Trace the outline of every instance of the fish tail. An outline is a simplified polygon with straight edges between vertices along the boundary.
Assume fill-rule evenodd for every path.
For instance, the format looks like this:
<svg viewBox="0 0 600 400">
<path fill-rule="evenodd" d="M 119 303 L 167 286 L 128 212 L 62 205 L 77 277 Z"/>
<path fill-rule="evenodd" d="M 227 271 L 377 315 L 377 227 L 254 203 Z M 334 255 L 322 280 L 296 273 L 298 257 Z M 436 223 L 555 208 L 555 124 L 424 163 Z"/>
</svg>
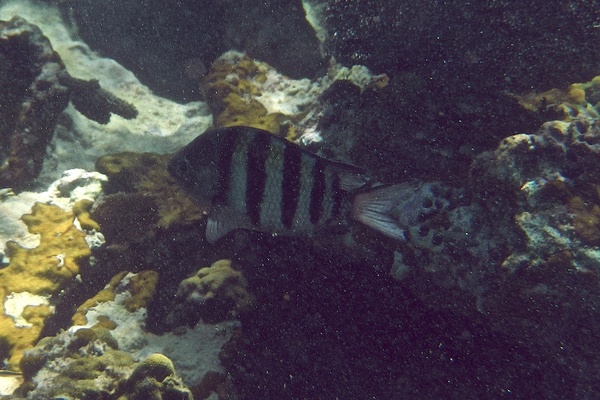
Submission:
<svg viewBox="0 0 600 400">
<path fill-rule="evenodd" d="M 394 219 L 390 214 L 393 209 L 414 193 L 415 189 L 415 185 L 408 183 L 379 186 L 355 195 L 352 205 L 351 217 L 356 220 L 382 233 L 387 236 L 397 240 L 406 241 L 405 230 L 402 226 L 399 220 Z"/>
</svg>

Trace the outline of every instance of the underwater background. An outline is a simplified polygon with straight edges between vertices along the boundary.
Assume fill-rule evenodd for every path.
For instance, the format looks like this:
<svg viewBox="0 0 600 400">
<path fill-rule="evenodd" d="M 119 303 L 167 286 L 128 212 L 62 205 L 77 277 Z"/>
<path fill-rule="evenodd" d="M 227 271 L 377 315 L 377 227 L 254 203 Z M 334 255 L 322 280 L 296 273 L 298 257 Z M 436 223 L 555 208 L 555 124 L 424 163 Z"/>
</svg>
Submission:
<svg viewBox="0 0 600 400">
<path fill-rule="evenodd" d="M 595 0 L 470 1 L 326 0 L 197 1 L 0 0 L 0 399 L 599 399 L 600 391 L 600 8 Z M 359 166 L 381 183 L 411 182 L 415 191 L 389 213 L 405 231 L 406 241 L 394 240 L 357 223 L 346 230 L 291 237 L 239 230 L 210 245 L 205 236 L 208 210 L 198 207 L 178 186 L 165 167 L 172 155 L 208 129 L 235 125 L 260 128 L 291 141 L 320 156 Z"/>
</svg>

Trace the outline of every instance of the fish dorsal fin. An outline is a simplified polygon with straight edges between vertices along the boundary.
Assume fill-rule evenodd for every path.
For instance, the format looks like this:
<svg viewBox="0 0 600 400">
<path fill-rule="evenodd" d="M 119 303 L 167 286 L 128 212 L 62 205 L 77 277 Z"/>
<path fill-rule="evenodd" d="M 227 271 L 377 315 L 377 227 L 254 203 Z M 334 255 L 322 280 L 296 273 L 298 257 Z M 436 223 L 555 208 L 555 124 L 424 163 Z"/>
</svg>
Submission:
<svg viewBox="0 0 600 400">
<path fill-rule="evenodd" d="M 213 244 L 221 238 L 234 230 L 249 227 L 244 218 L 227 206 L 219 205 L 215 205 L 212 209 L 208 217 L 206 232 L 206 238 L 209 243 Z"/>
<path fill-rule="evenodd" d="M 332 164 L 332 165 L 339 179 L 341 189 L 345 191 L 350 192 L 362 187 L 370 181 L 371 179 L 364 170 L 358 167 L 348 164 L 336 162 Z"/>
</svg>

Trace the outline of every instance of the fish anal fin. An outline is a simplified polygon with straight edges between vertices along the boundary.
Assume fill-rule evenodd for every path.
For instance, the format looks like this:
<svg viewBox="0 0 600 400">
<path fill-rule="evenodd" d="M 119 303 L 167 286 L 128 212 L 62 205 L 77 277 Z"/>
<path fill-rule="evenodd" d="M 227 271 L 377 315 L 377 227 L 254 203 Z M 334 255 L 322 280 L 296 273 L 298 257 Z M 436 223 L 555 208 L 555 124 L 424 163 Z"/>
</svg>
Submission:
<svg viewBox="0 0 600 400">
<path fill-rule="evenodd" d="M 212 244 L 229 233 L 235 230 L 245 228 L 249 228 L 249 225 L 244 217 L 240 215 L 226 206 L 217 205 L 213 207 L 208 217 L 206 229 L 206 238 L 208 242 Z"/>
</svg>

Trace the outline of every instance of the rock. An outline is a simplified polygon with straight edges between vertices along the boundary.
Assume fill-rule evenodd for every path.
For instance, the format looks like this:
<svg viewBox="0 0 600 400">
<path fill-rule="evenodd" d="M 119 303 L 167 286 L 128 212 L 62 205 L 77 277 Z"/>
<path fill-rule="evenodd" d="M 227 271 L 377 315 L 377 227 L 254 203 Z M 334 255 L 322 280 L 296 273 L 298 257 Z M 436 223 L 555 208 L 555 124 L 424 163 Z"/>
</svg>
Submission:
<svg viewBox="0 0 600 400">
<path fill-rule="evenodd" d="M 101 123 L 108 124 L 112 112 L 130 120 L 138 115 L 135 108 L 100 88 L 98 81 L 87 81 L 70 77 L 62 61 L 40 29 L 19 16 L 8 21 L 0 21 L 0 75 L 6 80 L 0 83 L 3 88 L 1 102 L 3 106 L 0 115 L 0 136 L 2 140 L 0 155 L 0 186 L 21 189 L 40 174 L 47 147 L 52 139 L 59 115 L 67 106 L 70 99 L 87 117 Z"/>
<path fill-rule="evenodd" d="M 93 48 L 118 61 L 133 72 L 158 95 L 181 102 L 201 100 L 203 95 L 197 82 L 207 71 L 214 60 L 223 52 L 233 49 L 247 52 L 253 57 L 266 61 L 287 75 L 294 77 L 314 76 L 324 66 L 315 34 L 306 20 L 300 3 L 270 0 L 259 3 L 251 1 L 229 1 L 217 3 L 208 1 L 180 1 L 177 7 L 171 7 L 160 1 L 150 0 L 141 4 L 135 1 L 123 1 L 106 7 L 93 1 L 80 1 L 68 1 L 61 4 L 64 12 L 72 17 L 82 38 Z"/>
<path fill-rule="evenodd" d="M 182 281 L 175 296 L 173 311 L 167 316 L 167 323 L 174 327 L 185 325 L 193 326 L 200 320 L 211 323 L 235 318 L 241 313 L 252 308 L 253 296 L 248 292 L 247 283 L 241 272 L 231 268 L 231 260 L 221 260 L 213 263 L 210 267 L 202 268 L 193 276 Z"/>
<path fill-rule="evenodd" d="M 117 342 L 106 328 L 81 329 L 65 331 L 54 337 L 44 339 L 22 359 L 21 364 L 25 381 L 15 393 L 13 398 L 113 398 L 139 400 L 151 398 L 163 398 L 192 399 L 191 393 L 176 372 L 172 360 L 161 354 L 152 354 L 138 363 L 129 353 L 116 349 Z"/>
<path fill-rule="evenodd" d="M 0 187 L 10 187 L 21 188 L 28 182 L 37 177 L 41 170 L 47 146 L 52 138 L 56 121 L 59 115 L 69 102 L 70 90 L 65 84 L 68 74 L 60 58 L 39 28 L 20 17 L 16 17 L 8 21 L 0 21 L 0 84 L 3 88 L 1 96 L 0 127 L 1 148 L 0 153 Z"/>
<path fill-rule="evenodd" d="M 594 3 L 584 0 L 572 0 L 560 2 L 533 1 L 526 9 L 509 0 L 487 0 L 475 2 L 464 0 L 441 4 L 429 1 L 399 4 L 395 1 L 329 0 L 320 3 L 326 3 L 327 49 L 340 63 L 365 65 L 377 73 L 386 73 L 393 77 L 402 72 L 413 72 L 425 79 L 431 78 L 433 87 L 445 87 L 450 92 L 457 92 L 466 83 L 478 93 L 504 90 L 515 93 L 547 90 L 554 87 L 562 87 L 569 83 L 588 80 L 595 76 L 600 58 L 593 45 L 600 39 L 600 32 L 595 28 L 599 15 Z"/>
</svg>

